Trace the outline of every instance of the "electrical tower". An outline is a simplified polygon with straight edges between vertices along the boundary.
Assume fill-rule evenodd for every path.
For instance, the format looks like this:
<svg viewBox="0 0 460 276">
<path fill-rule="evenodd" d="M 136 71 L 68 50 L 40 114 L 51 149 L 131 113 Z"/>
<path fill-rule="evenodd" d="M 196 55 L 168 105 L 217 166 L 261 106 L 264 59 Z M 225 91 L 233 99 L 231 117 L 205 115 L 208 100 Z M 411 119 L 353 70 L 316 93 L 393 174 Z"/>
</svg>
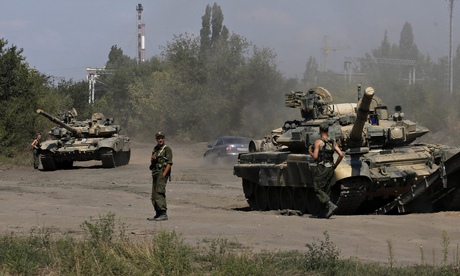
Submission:
<svg viewBox="0 0 460 276">
<path fill-rule="evenodd" d="M 138 64 L 139 64 L 144 61 L 145 61 L 145 24 L 141 22 L 141 16 L 143 9 L 142 4 L 138 4 L 136 7 L 137 12 L 138 16 Z"/>
<path fill-rule="evenodd" d="M 351 71 L 361 68 L 361 65 L 368 64 L 386 64 L 396 66 L 405 66 L 409 68 L 408 83 L 410 85 L 415 84 L 416 60 L 412 60 L 389 58 L 377 58 L 371 57 L 359 58 L 345 57 L 344 67 L 345 69 L 345 75 L 348 79 L 351 84 L 353 72 Z M 362 73 L 356 72 L 355 75 L 363 75 Z"/>
<path fill-rule="evenodd" d="M 322 63 L 322 68 L 323 72 L 326 72 L 327 70 L 327 58 L 329 54 L 333 51 L 341 50 L 350 49 L 350 46 L 341 46 L 329 47 L 327 43 L 327 36 L 324 36 L 322 49 L 321 47 L 323 56 Z"/>
<path fill-rule="evenodd" d="M 88 82 L 89 88 L 89 95 L 88 102 L 90 103 L 94 103 L 95 99 L 95 87 L 97 78 L 101 75 L 113 74 L 115 72 L 112 70 L 108 70 L 104 68 L 106 67 L 100 68 L 95 68 L 87 67 L 86 72 L 86 78 Z"/>
</svg>

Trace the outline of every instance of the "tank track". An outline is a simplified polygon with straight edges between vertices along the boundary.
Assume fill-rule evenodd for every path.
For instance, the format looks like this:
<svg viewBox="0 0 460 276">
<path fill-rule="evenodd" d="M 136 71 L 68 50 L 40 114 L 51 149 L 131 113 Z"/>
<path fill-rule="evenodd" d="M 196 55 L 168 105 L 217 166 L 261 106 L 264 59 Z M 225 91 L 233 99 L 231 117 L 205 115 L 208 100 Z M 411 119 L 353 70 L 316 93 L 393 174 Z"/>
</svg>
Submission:
<svg viewBox="0 0 460 276">
<path fill-rule="evenodd" d="M 297 210 L 303 213 L 308 213 L 307 202 L 317 200 L 312 189 L 308 195 L 308 188 L 276 187 L 270 187 L 260 186 L 246 179 L 243 179 L 243 191 L 248 204 L 251 209 L 260 211 L 286 209 L 290 209 Z M 338 207 L 336 214 L 341 215 L 351 215 L 356 214 L 356 212 L 365 199 L 365 183 L 358 181 L 349 181 L 340 183 L 335 187 L 340 187 L 340 191 L 336 191 L 335 201 Z M 312 203 L 313 205 L 310 204 L 310 208 L 314 208 L 310 213 L 318 213 L 320 206 L 316 206 L 316 203 Z"/>
<path fill-rule="evenodd" d="M 129 163 L 130 157 L 130 149 L 129 151 L 125 151 L 115 152 L 111 149 L 105 149 L 101 151 L 101 155 L 102 167 L 105 168 L 112 168 L 120 166 L 126 165 Z"/>
<path fill-rule="evenodd" d="M 42 165 L 44 171 L 52 171 L 57 169 L 56 163 L 52 154 L 50 151 L 42 151 L 44 152 L 40 153 L 40 161 Z"/>
<path fill-rule="evenodd" d="M 335 213 L 338 215 L 351 215 L 356 214 L 358 209 L 364 201 L 366 197 L 365 192 L 365 185 L 363 182 L 351 181 L 345 181 L 340 184 L 340 194 L 337 200 L 336 205 L 339 207 Z"/>
<path fill-rule="evenodd" d="M 458 189 L 456 189 L 452 191 L 443 198 L 442 201 L 434 205 L 435 209 L 435 211 L 460 211 L 460 189 L 456 188 Z"/>
<path fill-rule="evenodd" d="M 448 211 L 460 211 L 460 189 L 455 189 L 452 193 L 452 194 L 450 202 Z"/>
<path fill-rule="evenodd" d="M 302 213 L 308 213 L 307 204 L 307 196 L 306 194 L 307 188 L 299 187 L 270 187 L 257 185 L 257 184 L 243 178 L 243 191 L 250 209 L 259 211 L 278 210 L 296 210 Z"/>
</svg>

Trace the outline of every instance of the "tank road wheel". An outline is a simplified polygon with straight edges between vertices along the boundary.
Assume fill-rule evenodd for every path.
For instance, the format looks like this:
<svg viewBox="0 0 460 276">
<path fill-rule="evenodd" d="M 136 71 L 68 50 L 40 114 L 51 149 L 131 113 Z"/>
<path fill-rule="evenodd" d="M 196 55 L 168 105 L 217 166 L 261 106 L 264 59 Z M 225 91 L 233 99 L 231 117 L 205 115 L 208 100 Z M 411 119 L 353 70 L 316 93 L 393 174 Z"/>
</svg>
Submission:
<svg viewBox="0 0 460 276">
<path fill-rule="evenodd" d="M 116 166 L 114 154 L 112 149 L 104 148 L 105 149 L 101 149 L 101 153 L 102 167 L 107 168 L 113 168 Z"/>
<path fill-rule="evenodd" d="M 268 196 L 267 187 L 263 186 L 257 185 L 255 190 L 255 194 L 256 202 L 257 206 L 260 211 L 264 211 L 268 210 L 269 206 L 268 201 Z"/>
<path fill-rule="evenodd" d="M 50 151 L 46 150 L 41 152 L 39 157 L 44 171 L 53 171 L 57 169 L 56 163 L 52 154 Z"/>
<path fill-rule="evenodd" d="M 255 198 L 255 184 L 248 180 L 243 178 L 242 182 L 243 190 L 245 197 L 248 203 L 250 208 L 253 210 L 258 210 L 258 209 Z"/>
<path fill-rule="evenodd" d="M 279 188 L 277 187 L 268 187 L 268 199 L 269 209 L 272 210 L 278 210 L 280 207 L 280 203 Z"/>
<path fill-rule="evenodd" d="M 284 210 L 285 209 L 292 209 L 293 204 L 292 203 L 292 188 L 288 187 L 281 187 L 280 190 L 280 208 Z"/>
<path fill-rule="evenodd" d="M 325 209 L 325 206 L 319 201 L 313 188 L 307 188 L 307 193 L 306 191 L 307 199 L 307 204 L 308 212 L 313 216 L 318 217 L 322 216 Z"/>
<path fill-rule="evenodd" d="M 298 210 L 303 213 L 308 213 L 307 200 L 306 192 L 306 188 L 294 188 L 292 195 L 293 209 Z"/>
</svg>

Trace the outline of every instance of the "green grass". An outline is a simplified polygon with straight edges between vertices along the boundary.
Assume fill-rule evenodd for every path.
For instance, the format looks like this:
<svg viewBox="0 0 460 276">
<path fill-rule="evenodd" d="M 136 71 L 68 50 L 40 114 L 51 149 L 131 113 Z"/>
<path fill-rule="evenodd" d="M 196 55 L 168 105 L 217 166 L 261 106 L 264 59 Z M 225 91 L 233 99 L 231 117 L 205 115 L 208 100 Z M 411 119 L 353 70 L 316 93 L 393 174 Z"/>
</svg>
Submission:
<svg viewBox="0 0 460 276">
<path fill-rule="evenodd" d="M 193 247 L 184 243 L 180 235 L 175 232 L 158 232 L 150 238 L 140 239 L 131 239 L 126 236 L 126 228 L 124 224 L 116 221 L 113 212 L 85 222 L 81 226 L 85 234 L 81 241 L 68 236 L 53 238 L 49 229 L 33 229 L 29 236 L 4 235 L 0 237 L 0 275 L 460 275 L 458 256 L 458 246 L 451 251 L 449 238 L 446 232 L 442 232 L 442 262 L 437 265 L 427 265 L 422 247 L 420 247 L 421 265 L 402 267 L 394 265 L 398 258 L 394 256 L 392 242 L 388 241 L 389 258 L 387 263 L 362 263 L 353 258 L 349 259 L 341 259 L 339 250 L 331 240 L 327 232 L 323 233 L 324 237 L 306 245 L 306 251 L 283 251 L 256 253 L 240 244 L 223 239 L 205 239 L 202 245 Z M 449 256 L 452 251 L 453 257 Z"/>
</svg>

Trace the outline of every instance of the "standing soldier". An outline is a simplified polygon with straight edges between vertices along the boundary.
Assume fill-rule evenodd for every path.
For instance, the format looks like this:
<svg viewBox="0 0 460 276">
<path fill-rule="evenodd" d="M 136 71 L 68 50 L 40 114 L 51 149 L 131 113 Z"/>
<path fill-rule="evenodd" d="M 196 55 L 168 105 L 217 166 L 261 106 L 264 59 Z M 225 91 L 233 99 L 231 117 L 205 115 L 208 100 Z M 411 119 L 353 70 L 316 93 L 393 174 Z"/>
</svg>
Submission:
<svg viewBox="0 0 460 276">
<path fill-rule="evenodd" d="M 173 156 L 171 148 L 165 144 L 165 136 L 163 132 L 159 132 L 155 135 L 157 143 L 152 152 L 151 160 L 151 164 L 149 168 L 152 172 L 152 189 L 151 200 L 156 213 L 154 217 L 146 219 L 152 221 L 161 221 L 168 220 L 167 212 L 166 195 L 166 184 L 169 177 L 170 180 L 171 167 L 173 163 L 172 160 Z"/>
<path fill-rule="evenodd" d="M 321 138 L 316 140 L 314 144 L 309 146 L 309 153 L 316 161 L 317 165 L 314 171 L 314 180 L 313 178 L 315 192 L 318 199 L 327 209 L 327 213 L 325 214 L 325 218 L 329 218 L 333 214 L 337 207 L 330 199 L 331 181 L 333 177 L 335 169 L 342 160 L 344 155 L 335 141 L 328 136 L 328 123 L 321 123 L 319 128 Z M 334 164 L 333 152 L 337 152 L 338 157 Z"/>
<path fill-rule="evenodd" d="M 38 170 L 39 164 L 39 156 L 41 149 L 41 135 L 42 134 L 38 133 L 35 139 L 32 143 L 31 145 L 33 149 L 32 148 L 33 152 L 34 168 L 36 170 Z"/>
</svg>

